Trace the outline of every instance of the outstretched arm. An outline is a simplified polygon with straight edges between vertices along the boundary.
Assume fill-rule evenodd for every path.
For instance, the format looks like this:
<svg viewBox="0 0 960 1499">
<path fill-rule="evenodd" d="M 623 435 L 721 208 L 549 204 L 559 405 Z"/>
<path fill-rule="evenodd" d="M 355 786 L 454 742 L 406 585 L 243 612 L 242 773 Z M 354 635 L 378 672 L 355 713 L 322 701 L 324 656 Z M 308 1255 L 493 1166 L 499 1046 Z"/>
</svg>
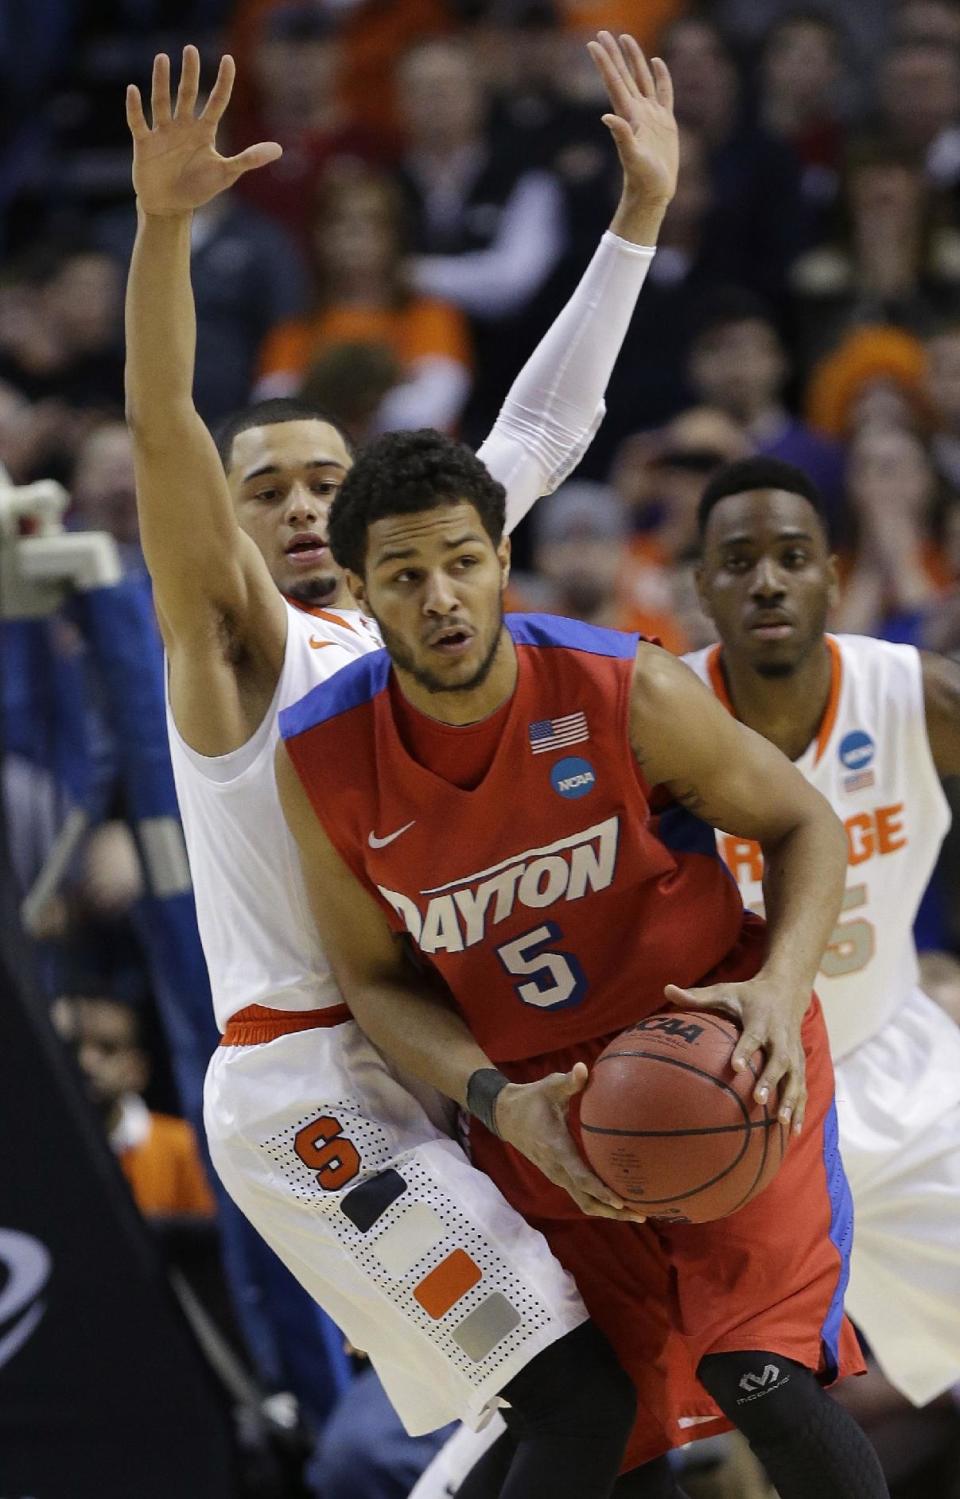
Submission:
<svg viewBox="0 0 960 1499">
<path fill-rule="evenodd" d="M 478 454 L 507 490 L 507 529 L 513 529 L 540 496 L 551 492 L 577 468 L 604 415 L 604 393 L 624 339 L 653 254 L 662 219 L 676 188 L 679 152 L 670 73 L 659 58 L 649 65 L 634 38 L 624 36 L 619 43 L 604 31 L 588 47 L 605 84 L 612 109 L 603 119 L 614 139 L 623 174 L 622 196 L 613 220 L 575 292 L 514 382 L 492 431 Z"/>
<path fill-rule="evenodd" d="M 769 742 L 733 718 L 684 664 L 656 646 L 641 643 L 637 654 L 631 706 L 631 743 L 649 785 L 664 784 L 689 811 L 713 826 L 760 843 L 764 854 L 764 897 L 769 931 L 766 961 L 754 980 L 686 991 L 669 985 L 665 997 L 677 1004 L 693 1003 L 729 1009 L 740 1021 L 744 1032 L 734 1054 L 734 1065 L 743 1068 L 755 1049 L 766 1049 L 766 1064 L 754 1094 L 761 1103 L 782 1083 L 779 1116 L 801 1128 L 806 1095 L 800 1025 L 809 1004 L 817 970 L 839 913 L 848 861 L 844 829 L 826 801 Z"/>
<path fill-rule="evenodd" d="M 224 470 L 214 443 L 192 402 L 196 323 L 190 275 L 191 212 L 232 185 L 243 173 L 277 158 L 281 147 L 263 142 L 230 159 L 219 156 L 215 147 L 216 130 L 230 99 L 234 75 L 233 60 L 225 56 L 204 110 L 196 114 L 200 64 L 197 49 L 185 47 L 176 105 L 171 107 L 170 64 L 165 54 L 155 58 L 152 85 L 152 127 L 147 124 L 137 87 L 127 88 L 127 118 L 133 141 L 133 184 L 137 195 L 138 227 L 128 281 L 126 305 L 126 416 L 133 436 L 141 537 L 167 646 L 217 637 L 210 624 L 215 614 L 227 615 L 240 631 L 248 624 L 264 638 L 276 633 L 282 651 L 285 626 L 284 608 L 257 549 L 237 524 Z"/>
<path fill-rule="evenodd" d="M 282 741 L 276 751 L 277 783 L 285 818 L 297 844 L 315 921 L 337 983 L 358 1024 L 385 1056 L 466 1107 L 470 1077 L 479 1070 L 495 1072 L 494 1065 L 472 1036 L 459 1014 L 410 966 L 375 899 L 347 867 L 323 830 Z M 548 1178 L 569 1192 L 584 1213 L 636 1222 L 638 1217 L 584 1165 L 565 1123 L 569 1098 L 583 1090 L 588 1069 L 579 1063 L 569 1074 L 556 1073 L 535 1083 L 503 1086 L 492 1107 L 492 1122 L 498 1134 L 533 1161 Z"/>
</svg>

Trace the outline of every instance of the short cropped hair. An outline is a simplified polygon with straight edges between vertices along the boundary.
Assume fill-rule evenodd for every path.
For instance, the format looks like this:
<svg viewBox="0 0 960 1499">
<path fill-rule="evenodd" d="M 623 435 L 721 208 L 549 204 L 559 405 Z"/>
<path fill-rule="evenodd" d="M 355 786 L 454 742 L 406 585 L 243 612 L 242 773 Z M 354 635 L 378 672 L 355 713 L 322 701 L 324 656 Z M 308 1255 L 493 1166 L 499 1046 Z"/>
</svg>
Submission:
<svg viewBox="0 0 960 1499">
<path fill-rule="evenodd" d="M 339 419 L 321 407 L 297 398 L 273 398 L 256 402 L 234 413 L 223 421 L 214 434 L 215 443 L 225 470 L 229 471 L 234 440 L 243 431 L 254 427 L 274 425 L 282 422 L 313 420 L 330 425 L 341 437 L 351 457 L 355 451 L 355 445 L 352 438 Z"/>
<path fill-rule="evenodd" d="M 364 448 L 343 483 L 331 509 L 328 529 L 331 552 L 340 566 L 363 575 L 369 526 L 378 519 L 428 510 L 465 501 L 473 504 L 491 541 L 496 546 L 502 538 L 505 520 L 505 490 L 469 448 L 430 428 L 384 434 Z"/>
<path fill-rule="evenodd" d="M 770 457 L 756 456 L 727 463 L 715 472 L 705 488 L 698 504 L 697 522 L 700 539 L 704 537 L 709 516 L 720 501 L 731 496 L 758 490 L 778 490 L 801 496 L 809 502 L 816 512 L 825 532 L 829 530 L 829 517 L 821 491 L 805 472 L 794 465 Z"/>
</svg>

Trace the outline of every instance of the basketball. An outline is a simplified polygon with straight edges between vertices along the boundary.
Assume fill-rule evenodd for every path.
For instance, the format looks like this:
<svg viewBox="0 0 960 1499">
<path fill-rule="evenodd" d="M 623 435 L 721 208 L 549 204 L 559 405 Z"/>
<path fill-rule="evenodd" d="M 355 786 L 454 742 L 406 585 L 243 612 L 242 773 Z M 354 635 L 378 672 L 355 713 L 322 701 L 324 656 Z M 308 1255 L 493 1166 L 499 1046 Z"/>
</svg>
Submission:
<svg viewBox="0 0 960 1499">
<path fill-rule="evenodd" d="M 741 1032 L 733 1020 L 719 1014 L 696 1011 L 664 1011 L 649 1016 L 612 1041 L 596 1061 L 581 1100 L 580 1121 L 584 1154 L 597 1175 L 629 1204 L 658 1219 L 694 1223 L 727 1217 L 746 1205 L 769 1184 L 782 1162 L 789 1131 L 777 1120 L 777 1099 L 760 1106 L 751 1097 L 762 1066 L 762 1054 L 756 1052 L 747 1071 L 737 1072 L 730 1061 Z"/>
</svg>

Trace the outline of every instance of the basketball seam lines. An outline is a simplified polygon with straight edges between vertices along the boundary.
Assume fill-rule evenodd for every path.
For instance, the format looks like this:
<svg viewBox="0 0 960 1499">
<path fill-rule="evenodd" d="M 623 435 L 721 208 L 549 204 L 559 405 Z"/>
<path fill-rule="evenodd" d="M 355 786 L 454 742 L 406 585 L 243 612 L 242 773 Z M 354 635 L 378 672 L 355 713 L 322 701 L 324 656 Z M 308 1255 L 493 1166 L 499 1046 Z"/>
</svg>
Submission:
<svg viewBox="0 0 960 1499">
<path fill-rule="evenodd" d="M 581 1123 L 581 1132 L 623 1136 L 632 1138 L 712 1135 L 723 1133 L 739 1133 L 745 1130 L 768 1129 L 780 1121 L 770 1118 L 761 1120 L 747 1121 L 724 1126 L 708 1126 L 693 1128 L 682 1128 L 663 1130 L 629 1130 L 589 1125 Z"/>
</svg>

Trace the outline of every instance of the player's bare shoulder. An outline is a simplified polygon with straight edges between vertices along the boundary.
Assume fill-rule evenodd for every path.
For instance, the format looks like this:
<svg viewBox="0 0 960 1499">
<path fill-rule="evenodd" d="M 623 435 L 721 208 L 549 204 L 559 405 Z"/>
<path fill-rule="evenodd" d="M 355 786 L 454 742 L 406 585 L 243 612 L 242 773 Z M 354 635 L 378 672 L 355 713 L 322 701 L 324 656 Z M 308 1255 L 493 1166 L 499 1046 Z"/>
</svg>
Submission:
<svg viewBox="0 0 960 1499">
<path fill-rule="evenodd" d="M 685 715 L 689 710 L 694 712 L 712 697 L 690 666 L 660 646 L 642 639 L 637 648 L 631 682 L 630 711 L 630 729 L 635 751 L 661 729 L 667 716 Z"/>
</svg>

